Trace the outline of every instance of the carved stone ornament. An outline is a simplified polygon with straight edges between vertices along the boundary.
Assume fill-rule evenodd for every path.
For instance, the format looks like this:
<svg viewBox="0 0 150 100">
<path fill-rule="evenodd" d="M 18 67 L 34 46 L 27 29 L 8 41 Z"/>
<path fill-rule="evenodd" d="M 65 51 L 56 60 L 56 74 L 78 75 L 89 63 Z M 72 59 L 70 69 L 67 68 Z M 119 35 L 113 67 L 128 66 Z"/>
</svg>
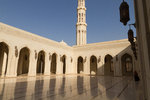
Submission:
<svg viewBox="0 0 150 100">
<path fill-rule="evenodd" d="M 18 57 L 18 50 L 16 45 L 15 48 L 15 56 Z"/>
<path fill-rule="evenodd" d="M 49 53 L 49 59 L 51 62 L 52 57 L 51 53 Z"/>
<path fill-rule="evenodd" d="M 62 57 L 63 56 L 59 55 L 60 57 L 60 61 L 62 61 Z"/>
<path fill-rule="evenodd" d="M 73 61 L 72 56 L 71 58 L 71 64 Z"/>
<path fill-rule="evenodd" d="M 87 57 L 85 57 L 84 62 L 85 63 L 87 59 Z"/>
<path fill-rule="evenodd" d="M 37 55 L 38 57 L 37 52 L 37 51 L 35 49 L 35 59 L 37 59 Z"/>
<path fill-rule="evenodd" d="M 98 64 L 101 60 L 101 56 L 99 56 L 98 60 Z"/>
</svg>

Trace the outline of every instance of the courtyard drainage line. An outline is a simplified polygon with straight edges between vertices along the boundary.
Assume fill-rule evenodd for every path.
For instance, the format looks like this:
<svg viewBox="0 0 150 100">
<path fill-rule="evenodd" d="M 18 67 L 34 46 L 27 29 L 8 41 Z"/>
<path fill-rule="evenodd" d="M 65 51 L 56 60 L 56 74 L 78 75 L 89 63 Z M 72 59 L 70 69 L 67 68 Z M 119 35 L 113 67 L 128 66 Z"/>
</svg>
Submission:
<svg viewBox="0 0 150 100">
<path fill-rule="evenodd" d="M 126 84 L 126 85 L 122 90 L 117 96 L 117 98 L 119 98 L 128 86 L 131 81 L 130 82 Z"/>
<path fill-rule="evenodd" d="M 128 84 L 126 84 L 126 85 L 122 90 L 117 96 L 118 99 L 125 90 L 128 86 Z"/>
</svg>

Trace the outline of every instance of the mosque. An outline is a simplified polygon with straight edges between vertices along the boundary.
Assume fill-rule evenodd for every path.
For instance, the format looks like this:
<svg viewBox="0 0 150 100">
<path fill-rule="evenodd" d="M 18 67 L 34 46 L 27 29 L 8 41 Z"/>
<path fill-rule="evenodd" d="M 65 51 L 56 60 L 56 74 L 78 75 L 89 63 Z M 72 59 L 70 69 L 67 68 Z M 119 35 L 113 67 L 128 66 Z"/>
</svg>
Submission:
<svg viewBox="0 0 150 100">
<path fill-rule="evenodd" d="M 137 58 L 134 54 L 131 48 L 132 47 L 128 40 L 128 39 L 119 40 L 104 42 L 88 44 L 86 42 L 87 29 L 85 0 L 78 0 L 77 14 L 76 35 L 76 46 L 70 46 L 63 42 L 58 42 L 36 35 L 5 24 L 0 22 L 0 79 L 11 77 L 29 76 L 33 76 L 46 75 L 46 76 L 53 75 L 69 75 L 73 74 L 88 75 L 120 76 L 132 76 L 135 70 L 139 74 L 141 81 L 143 84 L 143 88 L 142 92 L 144 93 L 145 100 L 150 100 L 150 51 L 150 0 L 134 0 L 135 16 L 136 36 L 137 36 L 135 44 L 137 53 Z"/>
<path fill-rule="evenodd" d="M 76 35 L 76 46 L 69 46 L 64 42 L 57 42 L 37 35 L 24 31 L 2 23 L 0 23 L 0 77 L 14 77 L 24 75 L 31 76 L 42 75 L 65 74 L 77 74 L 98 75 L 122 76 L 133 75 L 133 71 L 135 70 L 139 71 L 138 65 L 136 60 L 131 49 L 130 44 L 127 39 L 112 41 L 96 43 L 88 44 L 86 42 L 87 28 L 86 30 L 87 25 L 86 20 L 86 13 L 85 0 L 78 0 L 77 14 Z"/>
</svg>

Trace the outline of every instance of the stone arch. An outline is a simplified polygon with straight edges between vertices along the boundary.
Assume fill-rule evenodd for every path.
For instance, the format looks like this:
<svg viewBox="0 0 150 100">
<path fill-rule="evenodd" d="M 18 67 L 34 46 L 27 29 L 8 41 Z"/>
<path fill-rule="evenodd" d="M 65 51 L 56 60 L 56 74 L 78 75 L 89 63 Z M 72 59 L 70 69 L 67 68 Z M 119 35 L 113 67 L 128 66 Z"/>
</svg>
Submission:
<svg viewBox="0 0 150 100">
<path fill-rule="evenodd" d="M 30 52 L 29 48 L 25 47 L 21 49 L 19 55 L 18 64 L 17 71 L 17 75 L 26 74 L 28 74 L 29 68 L 29 64 L 30 58 L 29 60 Z"/>
<path fill-rule="evenodd" d="M 92 55 L 90 58 L 90 74 L 95 75 L 97 74 L 97 60 L 96 56 Z"/>
<path fill-rule="evenodd" d="M 45 69 L 45 52 L 43 50 L 38 53 L 37 67 L 36 72 L 39 73 L 43 74 Z"/>
<path fill-rule="evenodd" d="M 119 58 L 121 62 L 121 58 L 126 54 L 130 55 L 133 59 L 134 61 L 134 55 L 132 55 L 132 51 L 130 52 L 124 52 L 118 55 L 118 60 Z"/>
<path fill-rule="evenodd" d="M 63 55 L 61 60 L 62 62 L 63 70 L 63 74 L 67 73 L 66 72 L 66 55 Z"/>
<path fill-rule="evenodd" d="M 56 69 L 57 63 L 57 55 L 58 54 L 54 53 L 52 55 L 51 68 L 50 67 L 51 74 L 56 74 L 56 71 L 57 67 Z"/>
<path fill-rule="evenodd" d="M 0 42 L 0 76 L 2 76 L 6 75 L 8 62 L 8 59 L 9 47 L 5 42 Z"/>
<path fill-rule="evenodd" d="M 121 58 L 122 71 L 122 75 L 127 76 L 133 75 L 133 60 L 131 55 L 127 53 L 125 53 Z"/>
<path fill-rule="evenodd" d="M 114 75 L 114 70 L 113 61 L 113 57 L 109 54 L 107 54 L 104 59 L 105 64 L 104 65 L 104 75 Z"/>
<path fill-rule="evenodd" d="M 83 57 L 79 56 L 78 59 L 77 63 L 78 61 L 77 66 L 77 73 L 79 74 L 83 73 L 84 70 Z"/>
</svg>

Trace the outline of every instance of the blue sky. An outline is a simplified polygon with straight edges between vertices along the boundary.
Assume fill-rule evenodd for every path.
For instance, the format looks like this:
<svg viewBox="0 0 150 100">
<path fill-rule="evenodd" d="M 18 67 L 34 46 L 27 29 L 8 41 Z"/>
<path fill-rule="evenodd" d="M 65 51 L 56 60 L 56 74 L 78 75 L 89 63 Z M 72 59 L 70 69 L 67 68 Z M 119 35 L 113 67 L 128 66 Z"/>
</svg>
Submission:
<svg viewBox="0 0 150 100">
<path fill-rule="evenodd" d="M 76 13 L 77 4 L 77 0 L 0 0 L 0 22 L 25 30 L 36 34 L 59 42 L 59 41 L 63 40 L 69 45 L 75 45 L 76 41 L 76 26 L 77 17 Z M 122 25 L 124 24 L 120 23 L 119 11 L 119 7 L 122 1 L 123 0 L 86 0 L 87 16 L 87 43 L 91 43 L 107 41 L 114 40 L 124 39 L 127 38 L 127 32 L 129 27 L 128 26 L 124 26 Z M 131 19 L 129 23 L 134 23 L 134 15 L 133 0 L 124 0 L 127 1 L 130 7 L 130 19 Z"/>
</svg>

